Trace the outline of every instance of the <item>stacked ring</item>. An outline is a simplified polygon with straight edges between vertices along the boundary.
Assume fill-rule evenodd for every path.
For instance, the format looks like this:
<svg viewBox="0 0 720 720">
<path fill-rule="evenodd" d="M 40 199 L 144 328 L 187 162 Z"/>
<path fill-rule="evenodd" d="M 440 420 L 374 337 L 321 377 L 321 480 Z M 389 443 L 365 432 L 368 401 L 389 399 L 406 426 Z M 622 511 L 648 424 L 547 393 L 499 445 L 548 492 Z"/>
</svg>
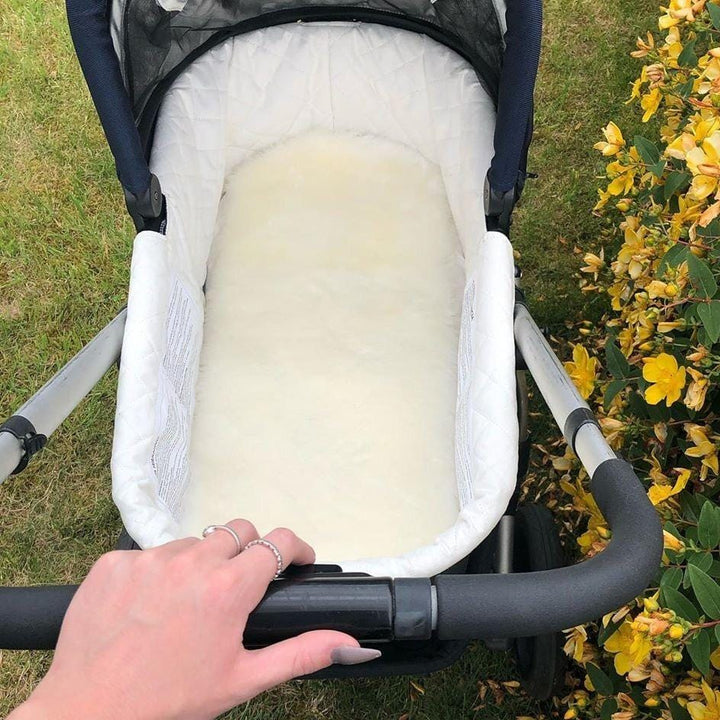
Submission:
<svg viewBox="0 0 720 720">
<path fill-rule="evenodd" d="M 235 542 L 237 549 L 236 556 L 240 554 L 243 550 L 242 542 L 237 532 L 230 527 L 224 524 L 222 525 L 208 525 L 202 532 L 202 537 L 205 538 L 219 530 L 226 532 L 231 535 Z"/>
<path fill-rule="evenodd" d="M 271 542 L 262 538 L 261 539 L 257 539 L 250 542 L 245 546 L 244 551 L 254 546 L 262 546 L 267 548 L 274 554 L 277 564 L 277 569 L 273 579 L 278 579 L 284 568 L 282 555 L 276 546 Z"/>
</svg>

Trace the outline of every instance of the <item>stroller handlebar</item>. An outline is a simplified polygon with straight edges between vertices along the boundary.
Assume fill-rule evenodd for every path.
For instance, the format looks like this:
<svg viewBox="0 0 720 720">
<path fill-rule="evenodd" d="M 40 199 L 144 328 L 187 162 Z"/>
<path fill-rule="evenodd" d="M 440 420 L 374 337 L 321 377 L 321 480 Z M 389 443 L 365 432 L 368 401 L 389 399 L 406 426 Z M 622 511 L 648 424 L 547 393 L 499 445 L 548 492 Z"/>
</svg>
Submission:
<svg viewBox="0 0 720 720">
<path fill-rule="evenodd" d="M 532 636 L 553 632 L 595 619 L 625 603 L 643 591 L 656 572 L 662 550 L 662 532 L 654 509 L 630 465 L 619 459 L 609 459 L 599 466 L 592 477 L 592 492 L 612 531 L 612 540 L 600 554 L 574 566 L 532 573 L 471 575 L 440 575 L 433 579 L 395 579 L 333 574 L 275 581 L 261 603 L 250 616 L 244 639 L 249 645 L 262 646 L 313 629 L 328 628 L 348 632 L 364 642 L 428 639 L 434 633 L 442 640 Z M 48 649 L 55 646 L 62 620 L 77 586 L 40 586 L 0 589 L 0 647 L 7 649 Z"/>
<path fill-rule="evenodd" d="M 518 302 L 515 311 L 515 342 L 563 434 L 591 477 L 591 491 L 612 531 L 612 540 L 600 554 L 574 566 L 530 573 L 440 575 L 433 578 L 382 578 L 333 573 L 283 579 L 273 582 L 266 596 L 250 616 L 244 638 L 250 645 L 263 645 L 313 629 L 326 628 L 345 631 L 365 642 L 437 638 L 443 640 L 524 637 L 554 632 L 600 617 L 634 598 L 650 583 L 659 565 L 663 544 L 660 521 L 632 467 L 617 457 L 606 442 L 598 424 L 525 306 Z M 78 586 L 0 587 L 0 649 L 48 649 L 54 647 L 66 611 Z M 61 415 L 50 422 L 46 407 L 57 394 L 76 386 L 78 400 L 89 390 L 89 382 L 76 379 L 89 376 L 88 363 L 99 378 L 117 353 L 125 318 L 122 314 L 100 335 L 23 408 L 48 436 L 70 409 L 63 407 Z M 95 345 L 109 350 L 101 353 L 89 352 Z M 13 446 L 10 460 L 17 463 L 17 451 Z"/>
<path fill-rule="evenodd" d="M 656 512 L 631 466 L 622 459 L 608 459 L 598 466 L 591 480 L 592 493 L 612 532 L 612 539 L 603 551 L 590 559 L 573 566 L 538 572 L 511 574 L 439 576 L 435 579 L 438 610 L 437 634 L 441 639 L 533 636 L 566 629 L 598 618 L 636 597 L 647 587 L 658 569 L 663 546 L 662 530 Z"/>
</svg>

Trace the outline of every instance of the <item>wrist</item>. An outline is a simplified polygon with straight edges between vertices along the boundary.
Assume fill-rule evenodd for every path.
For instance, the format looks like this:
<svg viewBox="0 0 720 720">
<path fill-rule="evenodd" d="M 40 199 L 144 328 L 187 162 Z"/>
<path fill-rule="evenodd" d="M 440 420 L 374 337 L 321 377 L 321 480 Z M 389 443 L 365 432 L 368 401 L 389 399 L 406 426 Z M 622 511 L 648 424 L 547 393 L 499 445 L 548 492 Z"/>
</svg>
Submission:
<svg viewBox="0 0 720 720">
<path fill-rule="evenodd" d="M 10 714 L 7 720 L 79 720 L 85 718 L 96 720 L 117 720 L 117 708 L 110 708 L 106 704 L 95 702 L 89 693 L 80 692 L 71 697 L 64 693 L 57 693 L 46 687 L 41 683 L 27 700 Z"/>
</svg>

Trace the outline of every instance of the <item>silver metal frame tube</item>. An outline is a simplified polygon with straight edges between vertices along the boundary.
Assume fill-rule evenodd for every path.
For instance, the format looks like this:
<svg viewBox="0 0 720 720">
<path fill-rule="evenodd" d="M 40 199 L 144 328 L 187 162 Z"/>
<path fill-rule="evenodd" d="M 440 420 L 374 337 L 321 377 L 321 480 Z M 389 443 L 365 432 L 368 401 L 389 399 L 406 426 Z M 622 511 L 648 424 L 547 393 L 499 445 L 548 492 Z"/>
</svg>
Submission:
<svg viewBox="0 0 720 720">
<path fill-rule="evenodd" d="M 99 381 L 118 358 L 121 350 L 127 311 L 123 310 L 33 396 L 13 414 L 28 418 L 38 432 L 49 437 Z M 15 470 L 23 455 L 23 451 L 18 440 L 9 433 L 0 433 L 0 484 Z"/>
<path fill-rule="evenodd" d="M 525 306 L 517 303 L 515 310 L 514 333 L 517 346 L 532 376 L 548 406 L 559 428 L 563 432 L 569 415 L 578 408 L 591 409 L 581 396 L 559 360 Z M 599 428 L 590 422 L 579 428 L 575 437 L 575 446 L 574 450 L 591 477 L 599 465 L 606 460 L 618 457 L 607 443 Z"/>
</svg>

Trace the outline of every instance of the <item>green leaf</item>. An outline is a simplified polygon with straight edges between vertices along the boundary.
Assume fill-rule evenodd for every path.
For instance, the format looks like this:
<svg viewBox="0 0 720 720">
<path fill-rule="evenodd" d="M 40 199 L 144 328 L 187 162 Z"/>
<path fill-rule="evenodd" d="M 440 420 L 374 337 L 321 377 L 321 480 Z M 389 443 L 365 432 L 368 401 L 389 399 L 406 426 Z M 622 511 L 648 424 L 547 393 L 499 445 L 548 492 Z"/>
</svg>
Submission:
<svg viewBox="0 0 720 720">
<path fill-rule="evenodd" d="M 681 568 L 677 567 L 670 567 L 663 574 L 660 581 L 660 588 L 663 589 L 670 588 L 674 590 L 677 590 L 681 583 L 683 578 L 683 572 Z"/>
<path fill-rule="evenodd" d="M 653 166 L 659 163 L 661 155 L 657 146 L 650 140 L 637 134 L 634 139 L 634 144 L 642 160 L 649 166 Z"/>
<path fill-rule="evenodd" d="M 677 92 L 682 98 L 687 99 L 691 94 L 693 90 L 694 84 L 694 80 L 695 79 L 691 78 L 684 83 L 677 86 Z"/>
<path fill-rule="evenodd" d="M 715 635 L 717 641 L 720 642 L 720 625 L 716 625 L 714 629 Z"/>
<path fill-rule="evenodd" d="M 676 192 L 687 185 L 690 181 L 691 176 L 687 173 L 678 171 L 673 171 L 667 176 L 664 186 L 664 194 L 665 200 L 669 200 Z M 686 247 L 684 246 L 679 244 L 679 247 Z M 677 245 L 673 247 L 678 247 Z"/>
<path fill-rule="evenodd" d="M 714 620 L 720 618 L 720 586 L 708 575 L 703 571 L 693 565 L 688 565 L 687 571 L 689 575 L 692 587 L 699 604 L 707 616 Z"/>
<path fill-rule="evenodd" d="M 614 694 L 613 684 L 610 678 L 597 666 L 591 663 L 587 663 L 585 668 L 594 688 L 600 695 L 609 696 Z"/>
<path fill-rule="evenodd" d="M 687 323 L 691 323 L 694 321 L 700 321 L 699 316 L 697 310 L 700 303 L 690 303 L 683 313 L 683 316 Z"/>
<path fill-rule="evenodd" d="M 648 167 L 648 170 L 652 172 L 655 176 L 659 178 L 662 176 L 666 163 L 666 159 L 661 159 L 656 163 Z M 657 186 L 657 193 L 655 198 L 657 203 L 661 204 L 664 197 L 664 191 L 661 186 Z"/>
<path fill-rule="evenodd" d="M 679 243 L 674 245 L 666 252 L 661 260 L 658 271 L 660 274 L 665 267 L 676 267 L 684 261 L 689 251 L 686 245 Z"/>
<path fill-rule="evenodd" d="M 613 714 L 617 711 L 618 707 L 617 702 L 614 698 L 609 698 L 603 702 L 600 711 L 600 720 L 611 720 Z M 686 720 L 683 717 L 682 720 Z"/>
<path fill-rule="evenodd" d="M 698 526 L 698 539 L 701 545 L 708 549 L 714 549 L 720 542 L 720 518 L 716 512 L 716 507 L 712 501 L 708 500 L 703 504 L 700 514 Z M 707 567 L 702 569 L 707 571 L 712 563 L 712 559 L 710 555 L 710 562 Z"/>
<path fill-rule="evenodd" d="M 711 644 L 709 632 L 705 629 L 698 632 L 693 640 L 686 646 L 689 654 L 695 666 L 703 675 L 707 675 L 710 670 L 710 664 Z"/>
<path fill-rule="evenodd" d="M 663 589 L 662 593 L 665 600 L 663 605 L 672 610 L 680 616 L 693 623 L 698 622 L 699 618 L 699 613 L 691 601 L 677 590 L 668 587 Z"/>
<path fill-rule="evenodd" d="M 698 63 L 698 58 L 695 52 L 695 47 L 696 41 L 694 40 L 685 45 L 677 60 L 678 64 L 682 67 L 689 67 L 694 66 Z"/>
<path fill-rule="evenodd" d="M 713 300 L 709 303 L 700 303 L 697 307 L 697 313 L 712 344 L 715 344 L 720 338 L 720 301 Z"/>
<path fill-rule="evenodd" d="M 695 552 L 687 556 L 687 560 L 690 565 L 693 565 L 704 572 L 708 572 L 712 565 L 712 553 L 708 552 Z"/>
<path fill-rule="evenodd" d="M 713 561 L 711 552 L 696 552 L 687 558 L 687 562 L 691 564 L 704 572 L 708 573 Z"/>
<path fill-rule="evenodd" d="M 716 30 L 720 30 L 720 7 L 712 2 L 708 2 L 706 5 L 706 8 L 710 16 L 713 26 Z"/>
<path fill-rule="evenodd" d="M 603 406 L 605 411 L 609 410 L 610 405 L 619 392 L 625 388 L 627 384 L 626 378 L 616 378 L 611 381 L 606 389 L 603 401 Z"/>
<path fill-rule="evenodd" d="M 717 291 L 717 284 L 709 267 L 704 261 L 698 258 L 693 254 L 689 252 L 686 257 L 691 283 L 695 289 L 699 297 L 712 298 Z"/>
<path fill-rule="evenodd" d="M 670 710 L 671 714 L 672 720 L 692 720 L 692 719 L 688 711 L 674 698 L 670 698 L 668 701 L 668 706 Z"/>
<path fill-rule="evenodd" d="M 614 378 L 621 379 L 628 379 L 631 375 L 631 367 L 624 355 L 614 342 L 609 338 L 605 344 L 605 350 L 607 366 Z"/>
<path fill-rule="evenodd" d="M 702 504 L 694 494 L 686 493 L 680 496 L 681 505 L 684 518 L 692 523 L 698 523 Z M 676 528 L 677 538 L 682 536 Z"/>
</svg>

